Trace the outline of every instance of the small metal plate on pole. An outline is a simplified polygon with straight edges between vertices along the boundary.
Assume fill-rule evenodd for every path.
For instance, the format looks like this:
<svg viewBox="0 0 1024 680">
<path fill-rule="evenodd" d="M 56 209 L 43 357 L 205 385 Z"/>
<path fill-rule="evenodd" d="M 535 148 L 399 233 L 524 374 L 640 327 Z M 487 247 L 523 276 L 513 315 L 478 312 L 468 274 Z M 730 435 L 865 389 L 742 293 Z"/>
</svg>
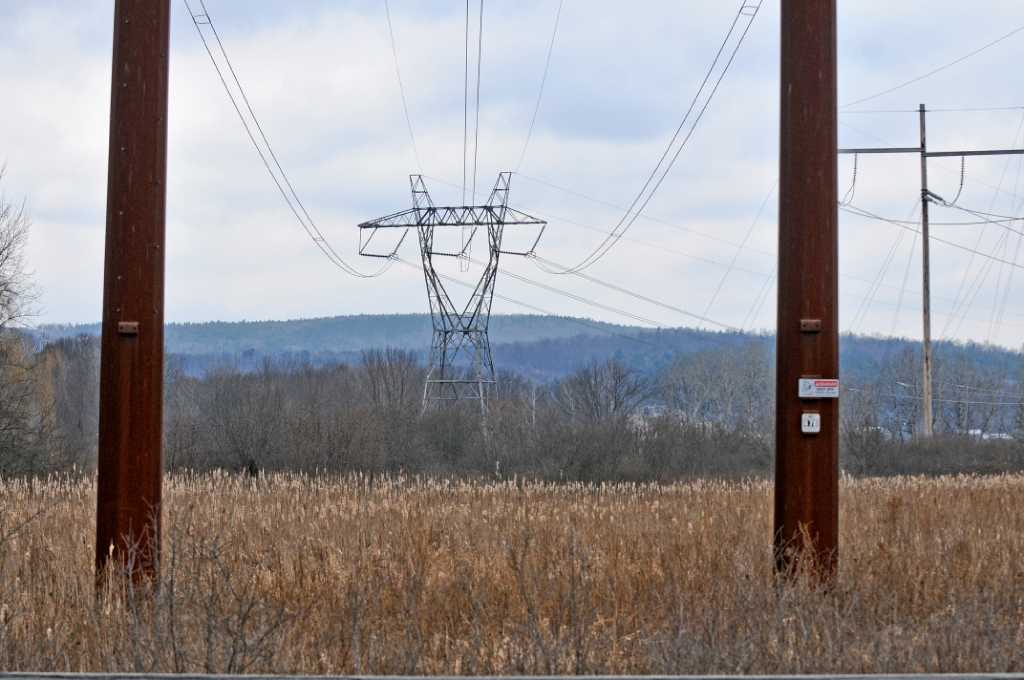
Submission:
<svg viewBox="0 0 1024 680">
<path fill-rule="evenodd" d="M 798 379 L 798 397 L 801 399 L 839 399 L 840 383 L 838 379 L 805 378 Z"/>
</svg>

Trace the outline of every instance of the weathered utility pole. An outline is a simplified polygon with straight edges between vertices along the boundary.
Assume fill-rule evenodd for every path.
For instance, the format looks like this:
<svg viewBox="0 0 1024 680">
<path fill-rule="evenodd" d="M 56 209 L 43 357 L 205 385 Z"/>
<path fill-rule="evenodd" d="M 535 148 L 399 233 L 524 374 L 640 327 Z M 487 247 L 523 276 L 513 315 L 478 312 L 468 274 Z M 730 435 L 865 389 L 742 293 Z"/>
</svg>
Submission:
<svg viewBox="0 0 1024 680">
<path fill-rule="evenodd" d="M 921 205 L 922 274 L 923 278 L 922 297 L 923 334 L 922 347 L 922 394 L 923 436 L 929 438 L 933 435 L 932 362 L 930 270 L 929 205 L 930 201 L 927 174 L 926 113 L 926 106 L 922 103 L 919 107 Z"/>
<path fill-rule="evenodd" d="M 1024 149 L 958 150 L 944 151 L 927 151 L 926 119 L 927 107 L 921 103 L 918 110 L 919 118 L 919 147 L 887 147 L 843 148 L 838 150 L 838 154 L 918 154 L 920 158 L 921 227 L 922 253 L 922 321 L 923 327 L 922 350 L 922 420 L 921 437 L 931 438 L 934 432 L 933 397 L 933 352 L 931 332 L 930 257 L 930 227 L 929 223 L 930 203 L 937 202 L 941 205 L 946 203 L 942 197 L 930 191 L 928 184 L 928 159 L 939 157 L 959 157 L 963 159 L 969 156 L 1024 155 Z"/>
<path fill-rule="evenodd" d="M 810 558 L 822 578 L 829 578 L 836 568 L 838 535 L 838 257 L 836 0 L 781 0 L 781 84 L 776 417 L 776 451 L 774 533 L 776 569 L 785 573 L 802 555 Z"/>
<path fill-rule="evenodd" d="M 101 361 L 96 552 L 97 577 L 102 576 L 110 558 L 131 569 L 133 576 L 152 575 L 157 564 L 160 536 L 162 471 L 161 438 L 162 426 L 164 262 L 170 0 L 116 0 L 115 9 L 109 151 Z"/>
</svg>

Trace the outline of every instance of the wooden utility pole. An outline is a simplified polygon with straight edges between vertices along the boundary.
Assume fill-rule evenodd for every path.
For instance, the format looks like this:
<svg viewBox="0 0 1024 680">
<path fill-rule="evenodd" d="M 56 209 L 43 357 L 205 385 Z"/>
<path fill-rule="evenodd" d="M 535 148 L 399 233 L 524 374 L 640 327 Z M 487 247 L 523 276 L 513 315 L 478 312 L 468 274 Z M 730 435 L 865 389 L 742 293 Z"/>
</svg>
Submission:
<svg viewBox="0 0 1024 680">
<path fill-rule="evenodd" d="M 930 200 L 927 175 L 926 108 L 922 102 L 919 107 L 921 203 L 922 273 L 923 278 L 922 297 L 923 332 L 922 351 L 922 392 L 923 436 L 929 438 L 933 436 L 932 362 L 930 272 L 929 206 Z"/>
<path fill-rule="evenodd" d="M 919 145 L 915 147 L 874 147 L 837 149 L 839 154 L 918 154 L 920 158 L 921 226 L 920 232 L 922 243 L 922 318 L 923 328 L 922 351 L 922 422 L 921 437 L 932 437 L 934 432 L 933 397 L 933 351 L 931 331 L 930 258 L 930 234 L 929 215 L 931 202 L 945 203 L 945 199 L 930 191 L 928 184 L 928 159 L 953 157 L 1017 155 L 1024 154 L 1024 149 L 1007 149 L 928 151 L 926 135 L 926 104 L 919 104 Z"/>
<path fill-rule="evenodd" d="M 116 0 L 115 8 L 108 178 L 101 359 L 96 556 L 97 575 L 101 577 L 111 557 L 131 569 L 133 576 L 152 575 L 157 564 L 160 536 L 162 471 L 161 439 L 162 407 L 165 214 L 170 0 Z"/>
<path fill-rule="evenodd" d="M 774 535 L 776 568 L 785 573 L 801 555 L 809 557 L 823 579 L 831 576 L 836 567 L 838 535 L 838 257 L 836 0 L 781 0 L 781 84 L 776 417 L 776 449 Z"/>
</svg>

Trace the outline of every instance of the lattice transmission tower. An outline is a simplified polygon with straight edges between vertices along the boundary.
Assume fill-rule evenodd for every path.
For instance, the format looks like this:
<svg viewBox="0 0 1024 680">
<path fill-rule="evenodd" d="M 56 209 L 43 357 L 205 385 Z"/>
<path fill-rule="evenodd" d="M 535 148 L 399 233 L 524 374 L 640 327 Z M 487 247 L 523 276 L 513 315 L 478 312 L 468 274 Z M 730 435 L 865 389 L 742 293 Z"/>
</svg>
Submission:
<svg viewBox="0 0 1024 680">
<path fill-rule="evenodd" d="M 411 228 L 417 232 L 433 328 L 433 337 L 423 397 L 424 410 L 440 403 L 469 399 L 478 401 L 482 412 L 486 412 L 488 389 L 497 382 L 488 331 L 500 255 L 529 256 L 533 254 L 546 226 L 545 221 L 507 206 L 511 172 L 501 172 L 485 205 L 470 206 L 434 206 L 421 175 L 410 175 L 413 208 L 360 224 L 360 254 L 367 257 L 394 258 Z M 467 301 L 461 307 L 454 302 L 443 280 L 454 280 L 437 271 L 434 257 L 457 258 L 462 266 L 470 263 L 470 247 L 479 229 L 486 230 L 488 257 Z M 516 251 L 502 249 L 505 226 L 533 226 L 539 229 L 528 249 Z M 449 250 L 435 249 L 435 228 L 463 229 L 462 246 Z M 396 245 L 388 252 L 370 252 L 370 246 L 381 229 L 404 229 Z"/>
</svg>

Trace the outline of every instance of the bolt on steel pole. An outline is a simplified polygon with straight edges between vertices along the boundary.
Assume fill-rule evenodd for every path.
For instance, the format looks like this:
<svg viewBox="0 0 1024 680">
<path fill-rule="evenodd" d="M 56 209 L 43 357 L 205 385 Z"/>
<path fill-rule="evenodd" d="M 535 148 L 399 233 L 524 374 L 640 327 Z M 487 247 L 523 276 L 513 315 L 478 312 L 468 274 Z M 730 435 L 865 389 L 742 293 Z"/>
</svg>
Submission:
<svg viewBox="0 0 1024 680">
<path fill-rule="evenodd" d="M 921 205 L 922 274 L 923 278 L 922 299 L 923 323 L 922 358 L 922 387 L 923 437 L 930 438 L 933 434 L 932 368 L 931 312 L 930 279 L 929 194 L 927 174 L 926 109 L 924 104 L 919 105 L 920 150 Z"/>
<path fill-rule="evenodd" d="M 158 556 L 161 520 L 164 260 L 170 0 L 117 0 L 115 6 L 108 167 L 107 209 L 101 351 L 96 559 L 97 576 L 101 578 L 111 558 L 132 571 L 132 576 L 154 575 Z"/>
<path fill-rule="evenodd" d="M 838 536 L 838 252 L 836 0 L 781 0 L 781 87 L 776 414 L 776 457 L 774 515 L 774 545 L 776 570 L 787 573 L 800 558 L 810 558 L 820 577 L 829 578 L 836 568 Z"/>
</svg>

